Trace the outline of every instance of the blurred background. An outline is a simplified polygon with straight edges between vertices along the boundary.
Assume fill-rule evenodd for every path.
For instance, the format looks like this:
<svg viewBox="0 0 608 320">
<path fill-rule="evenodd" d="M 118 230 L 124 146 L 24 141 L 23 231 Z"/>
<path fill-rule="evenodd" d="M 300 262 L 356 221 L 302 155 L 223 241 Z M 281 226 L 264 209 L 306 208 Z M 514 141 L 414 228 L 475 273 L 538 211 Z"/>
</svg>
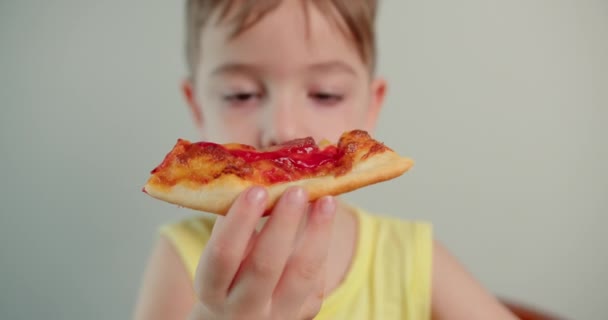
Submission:
<svg viewBox="0 0 608 320">
<path fill-rule="evenodd" d="M 389 79 L 390 89 L 377 137 L 418 163 L 413 170 L 399 179 L 352 193 L 345 198 L 372 211 L 408 218 L 432 220 L 437 237 L 446 244 L 484 285 L 497 294 L 558 313 L 572 319 L 605 319 L 608 314 L 608 168 L 608 2 L 603 0 L 416 1 L 383 0 L 378 23 L 380 72 Z M 179 137 L 198 139 L 178 87 L 184 72 L 182 45 L 182 1 L 136 0 L 129 1 L 24 0 L 0 1 L 0 319 L 129 319 L 145 263 L 161 224 L 197 213 L 150 199 L 140 191 L 150 172 Z"/>
</svg>

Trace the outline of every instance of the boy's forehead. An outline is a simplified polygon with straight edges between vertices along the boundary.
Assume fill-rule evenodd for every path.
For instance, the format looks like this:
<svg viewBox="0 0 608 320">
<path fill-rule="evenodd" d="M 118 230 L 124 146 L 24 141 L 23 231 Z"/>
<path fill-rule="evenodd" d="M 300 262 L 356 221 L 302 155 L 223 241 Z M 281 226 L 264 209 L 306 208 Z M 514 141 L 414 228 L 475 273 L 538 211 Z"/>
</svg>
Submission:
<svg viewBox="0 0 608 320">
<path fill-rule="evenodd" d="M 296 29 L 308 29 L 317 25 L 325 26 L 328 22 L 331 24 L 345 26 L 345 22 L 332 5 L 319 6 L 315 1 L 297 0 L 267 0 L 245 1 L 234 0 L 225 2 L 225 6 L 212 10 L 206 27 L 222 27 L 229 30 L 232 35 L 237 35 L 242 33 L 253 27 L 263 21 L 272 20 L 285 20 L 280 22 L 287 28 L 288 24 Z M 331 11 L 332 15 L 326 12 L 320 13 L 320 8 Z"/>
<path fill-rule="evenodd" d="M 340 29 L 338 25 L 314 6 L 304 7 L 300 1 L 282 1 L 280 5 L 267 13 L 250 27 L 233 37 L 235 24 L 231 22 L 234 17 L 229 13 L 222 20 L 220 10 L 216 12 L 201 33 L 201 43 L 199 63 L 206 61 L 205 65 L 214 64 L 235 60 L 255 64 L 260 64 L 290 60 L 294 62 L 301 62 L 318 67 L 324 65 L 333 68 L 351 69 L 365 68 L 359 56 L 356 45 Z"/>
</svg>

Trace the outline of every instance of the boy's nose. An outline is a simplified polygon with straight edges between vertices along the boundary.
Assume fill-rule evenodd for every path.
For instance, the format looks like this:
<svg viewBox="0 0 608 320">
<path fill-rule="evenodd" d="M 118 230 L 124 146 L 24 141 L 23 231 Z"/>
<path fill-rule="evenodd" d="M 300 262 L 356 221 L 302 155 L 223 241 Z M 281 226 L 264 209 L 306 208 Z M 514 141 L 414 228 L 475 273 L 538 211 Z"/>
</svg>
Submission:
<svg viewBox="0 0 608 320">
<path fill-rule="evenodd" d="M 262 122 L 262 146 L 266 147 L 280 144 L 297 138 L 298 129 L 297 124 L 297 120 L 295 117 L 294 110 L 286 105 L 277 105 L 279 106 L 270 107 L 267 113 L 266 113 Z"/>
</svg>

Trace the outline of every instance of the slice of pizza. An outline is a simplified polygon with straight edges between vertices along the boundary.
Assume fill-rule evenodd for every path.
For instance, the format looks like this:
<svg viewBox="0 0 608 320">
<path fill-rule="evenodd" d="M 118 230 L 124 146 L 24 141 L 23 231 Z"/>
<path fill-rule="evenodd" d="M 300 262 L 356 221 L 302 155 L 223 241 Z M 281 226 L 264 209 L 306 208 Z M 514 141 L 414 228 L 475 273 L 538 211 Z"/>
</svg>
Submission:
<svg viewBox="0 0 608 320">
<path fill-rule="evenodd" d="M 208 142 L 192 143 L 186 140 L 180 139 L 161 164 L 152 171 L 143 191 L 155 198 L 187 208 L 221 215 L 225 215 L 233 202 L 239 194 L 249 187 L 256 185 L 265 187 L 269 194 L 267 206 L 267 214 L 272 208 L 280 196 L 289 186 L 302 186 L 307 192 L 311 201 L 326 195 L 339 195 L 369 185 L 395 178 L 406 172 L 413 164 L 413 160 L 402 157 L 383 144 L 371 138 L 367 131 L 353 130 L 342 135 L 335 145 L 325 140 L 317 144 L 313 138 L 297 139 L 265 150 L 242 144 L 219 144 Z"/>
</svg>

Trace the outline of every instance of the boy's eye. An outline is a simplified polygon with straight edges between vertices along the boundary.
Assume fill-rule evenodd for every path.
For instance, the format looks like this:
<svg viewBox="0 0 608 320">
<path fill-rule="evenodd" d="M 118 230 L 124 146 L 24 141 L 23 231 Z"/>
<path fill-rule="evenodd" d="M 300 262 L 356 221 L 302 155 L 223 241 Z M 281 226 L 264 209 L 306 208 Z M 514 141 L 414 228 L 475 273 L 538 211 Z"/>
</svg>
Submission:
<svg viewBox="0 0 608 320">
<path fill-rule="evenodd" d="M 261 94 L 253 92 L 239 92 L 241 93 L 236 93 L 228 94 L 223 96 L 223 100 L 233 105 L 241 105 L 254 102 L 261 98 Z"/>
<path fill-rule="evenodd" d="M 224 96 L 224 100 L 232 102 L 237 101 L 247 101 L 254 98 L 258 98 L 259 96 L 258 94 L 254 93 L 236 93 L 232 94 L 229 94 Z"/>
<path fill-rule="evenodd" d="M 328 106 L 336 104 L 342 101 L 343 100 L 343 96 L 339 94 L 328 93 L 324 92 L 317 92 L 315 93 L 311 93 L 309 96 L 317 102 L 323 105 L 328 105 Z"/>
</svg>

